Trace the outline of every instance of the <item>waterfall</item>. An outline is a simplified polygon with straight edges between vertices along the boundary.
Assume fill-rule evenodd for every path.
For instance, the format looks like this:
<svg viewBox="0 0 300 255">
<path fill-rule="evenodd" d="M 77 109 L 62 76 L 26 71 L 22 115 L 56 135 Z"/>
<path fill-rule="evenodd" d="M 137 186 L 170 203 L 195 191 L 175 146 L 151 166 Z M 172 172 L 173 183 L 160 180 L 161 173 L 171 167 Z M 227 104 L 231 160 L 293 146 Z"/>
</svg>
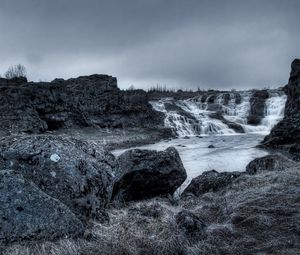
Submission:
<svg viewBox="0 0 300 255">
<path fill-rule="evenodd" d="M 278 95 L 270 98 L 266 100 L 265 109 L 265 116 L 261 122 L 261 125 L 266 126 L 270 130 L 281 120 L 282 120 L 284 116 L 285 104 L 287 97 L 286 95 Z"/>
<path fill-rule="evenodd" d="M 231 126 L 240 126 L 246 133 L 257 132 L 261 132 L 266 133 L 270 132 L 271 128 L 279 122 L 283 118 L 286 99 L 287 98 L 284 94 L 279 92 L 273 93 L 270 92 L 270 97 L 265 101 L 264 117 L 259 125 L 256 126 L 247 124 L 247 120 L 250 110 L 250 99 L 252 95 L 252 91 L 243 91 L 241 92 L 231 92 L 206 95 L 199 96 L 183 100 L 176 100 L 172 98 L 163 98 L 159 100 L 150 102 L 154 110 L 162 112 L 165 114 L 165 118 L 164 122 L 165 126 L 171 128 L 179 136 L 211 135 L 218 134 L 233 134 L 237 132 Z"/>
</svg>

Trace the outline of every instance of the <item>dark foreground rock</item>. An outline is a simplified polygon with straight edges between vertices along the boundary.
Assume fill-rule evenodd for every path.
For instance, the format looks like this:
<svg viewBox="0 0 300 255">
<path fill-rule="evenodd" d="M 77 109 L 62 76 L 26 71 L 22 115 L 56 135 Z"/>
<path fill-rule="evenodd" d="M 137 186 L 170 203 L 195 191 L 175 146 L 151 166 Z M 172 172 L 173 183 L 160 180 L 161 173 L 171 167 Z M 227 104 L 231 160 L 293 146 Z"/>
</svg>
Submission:
<svg viewBox="0 0 300 255">
<path fill-rule="evenodd" d="M 286 157 L 281 154 L 277 153 L 278 154 L 274 154 L 268 155 L 264 157 L 258 158 L 252 161 L 248 164 L 246 168 L 246 172 L 251 175 L 259 173 L 263 171 L 277 171 L 284 170 L 295 165 L 294 161 Z"/>
<path fill-rule="evenodd" d="M 33 136 L 11 136 L 0 140 L 0 169 L 9 168 L 23 175 L 26 179 L 31 181 L 40 188 L 43 192 L 65 204 L 73 212 L 81 218 L 88 218 L 101 217 L 100 213 L 110 200 L 112 189 L 113 174 L 116 169 L 116 162 L 114 156 L 104 150 L 89 143 L 82 142 L 75 139 L 59 137 L 61 136 L 31 135 Z"/>
<path fill-rule="evenodd" d="M 300 144 L 300 59 L 295 59 L 292 63 L 290 76 L 288 84 L 284 89 L 287 95 L 287 100 L 285 110 L 284 119 L 277 124 L 272 130 L 270 134 L 263 140 L 262 147 L 277 149 L 288 149 L 293 146 Z"/>
<path fill-rule="evenodd" d="M 20 175 L 8 170 L 0 170 L 0 242 L 5 243 L 15 241 L 20 241 L 28 239 L 45 239 L 49 240 L 60 237 L 73 237 L 82 234 L 84 230 L 83 224 L 81 222 L 64 204 L 41 191 L 37 186 Z"/>
<path fill-rule="evenodd" d="M 214 192 L 219 190 L 223 188 L 232 183 L 233 180 L 241 175 L 243 173 L 237 172 L 222 172 L 220 173 L 214 170 L 210 170 L 212 171 L 208 171 L 193 179 L 187 188 L 183 191 L 183 196 L 191 194 L 198 196 L 208 192 Z"/>
<path fill-rule="evenodd" d="M 140 200 L 162 195 L 173 194 L 178 187 L 183 183 L 187 176 L 186 172 L 176 149 L 171 147 L 163 151 L 154 151 L 137 149 L 128 151 L 119 156 L 118 160 L 120 171 L 118 174 L 117 179 L 114 185 L 113 194 L 113 199 L 121 202 L 124 201 Z"/>
</svg>

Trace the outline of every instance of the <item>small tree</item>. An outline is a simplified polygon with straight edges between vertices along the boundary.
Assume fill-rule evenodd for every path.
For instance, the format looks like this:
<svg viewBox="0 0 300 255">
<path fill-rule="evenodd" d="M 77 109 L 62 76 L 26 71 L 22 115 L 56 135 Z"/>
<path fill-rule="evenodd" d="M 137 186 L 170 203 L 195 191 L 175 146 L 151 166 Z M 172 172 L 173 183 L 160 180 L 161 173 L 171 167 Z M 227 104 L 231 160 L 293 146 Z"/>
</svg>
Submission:
<svg viewBox="0 0 300 255">
<path fill-rule="evenodd" d="M 17 77 L 26 77 L 27 73 L 25 66 L 24 66 L 20 64 L 16 65 L 10 66 L 8 70 L 4 73 L 4 77 L 7 79 L 11 79 Z"/>
</svg>

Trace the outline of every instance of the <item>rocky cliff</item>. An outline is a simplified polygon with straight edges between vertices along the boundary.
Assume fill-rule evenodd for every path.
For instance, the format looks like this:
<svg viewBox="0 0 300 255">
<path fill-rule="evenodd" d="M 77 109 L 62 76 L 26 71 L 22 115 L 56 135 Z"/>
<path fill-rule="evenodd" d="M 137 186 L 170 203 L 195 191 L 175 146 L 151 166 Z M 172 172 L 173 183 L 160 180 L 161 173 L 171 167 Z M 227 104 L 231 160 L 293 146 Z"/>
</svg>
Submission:
<svg viewBox="0 0 300 255">
<path fill-rule="evenodd" d="M 157 127 L 163 125 L 163 118 L 161 114 L 153 110 L 151 106 L 148 102 L 147 93 L 143 91 L 136 91 L 128 92 L 119 90 L 117 86 L 117 79 L 111 76 L 105 75 L 90 75 L 67 80 L 56 79 L 51 82 L 28 83 L 26 79 L 10 80 L 0 79 L 0 133 L 21 132 L 33 133 L 63 128 L 93 126 L 104 128 L 143 127 Z"/>
<path fill-rule="evenodd" d="M 299 148 L 300 138 L 300 59 L 295 59 L 292 63 L 291 67 L 291 71 L 289 80 L 288 85 L 286 85 L 284 89 L 287 95 L 287 100 L 286 104 L 285 109 L 284 119 L 277 124 L 272 130 L 270 134 L 264 140 L 262 145 L 263 147 L 283 149 L 288 149 L 293 151 L 291 152 L 300 152 Z"/>
</svg>

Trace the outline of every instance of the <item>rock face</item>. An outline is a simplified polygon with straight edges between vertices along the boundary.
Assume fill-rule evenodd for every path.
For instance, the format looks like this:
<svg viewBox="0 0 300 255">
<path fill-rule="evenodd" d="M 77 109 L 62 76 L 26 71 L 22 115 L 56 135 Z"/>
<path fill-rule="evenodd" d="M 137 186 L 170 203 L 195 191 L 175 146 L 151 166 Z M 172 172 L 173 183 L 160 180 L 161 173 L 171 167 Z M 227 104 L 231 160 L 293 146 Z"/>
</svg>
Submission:
<svg viewBox="0 0 300 255">
<path fill-rule="evenodd" d="M 287 95 L 287 101 L 286 103 L 284 119 L 277 124 L 272 130 L 270 134 L 264 140 L 262 144 L 263 147 L 274 148 L 287 149 L 295 145 L 300 143 L 300 59 L 295 59 L 292 63 L 290 76 L 288 84 L 284 89 Z"/>
<path fill-rule="evenodd" d="M 222 172 L 220 173 L 214 170 L 210 170 L 212 171 L 207 171 L 205 172 L 201 175 L 193 179 L 187 188 L 183 191 L 183 196 L 190 194 L 197 196 L 201 195 L 208 192 L 214 191 L 214 192 L 219 190 L 223 188 L 232 183 L 233 180 L 241 175 L 243 173 L 237 172 Z"/>
<path fill-rule="evenodd" d="M 158 151 L 142 150 L 138 149 L 127 151 L 118 157 L 120 171 L 117 176 L 117 179 L 114 185 L 113 194 L 113 199 L 121 202 L 125 201 L 140 200 L 162 195 L 173 194 L 178 187 L 183 183 L 187 176 L 186 172 L 176 149 L 171 147 L 164 151 L 156 152 Z"/>
<path fill-rule="evenodd" d="M 247 173 L 252 175 L 263 171 L 273 171 L 284 170 L 287 168 L 292 167 L 295 163 L 295 162 L 284 156 L 280 154 L 271 154 L 273 155 L 268 155 L 264 157 L 258 158 L 252 161 L 247 165 L 246 170 Z"/>
<path fill-rule="evenodd" d="M 0 243 L 5 243 L 15 241 L 20 241 L 24 239 L 29 239 L 33 237 L 36 239 L 50 239 L 67 236 L 76 236 L 83 233 L 84 229 L 83 225 L 81 222 L 64 204 L 42 192 L 37 186 L 20 175 L 8 170 L 0 170 Z"/>
<path fill-rule="evenodd" d="M 116 168 L 116 162 L 114 156 L 102 149 L 93 145 L 73 139 L 57 136 L 33 135 L 31 136 L 11 136 L 0 140 L 0 169 L 10 168 L 23 175 L 26 179 L 31 181 L 45 193 L 65 204 L 74 213 L 81 219 L 97 218 L 102 221 L 101 214 L 102 210 L 110 200 L 111 196 L 112 188 L 113 175 Z"/>
<path fill-rule="evenodd" d="M 259 125 L 264 116 L 265 103 L 268 98 L 269 98 L 269 94 L 267 90 L 254 90 L 252 95 L 250 99 L 250 112 L 247 118 L 247 120 L 248 124 L 255 125 Z"/>
<path fill-rule="evenodd" d="M 21 132 L 38 132 L 48 130 L 56 130 L 62 128 L 76 127 L 95 126 L 104 128 L 129 127 L 157 127 L 163 125 L 163 118 L 162 114 L 154 111 L 148 102 L 147 93 L 141 90 L 133 91 L 120 91 L 117 86 L 117 82 L 116 78 L 106 75 L 91 75 L 68 80 L 56 79 L 50 83 L 43 82 L 37 83 L 26 83 L 26 80 L 19 81 L 0 79 L 0 131 Z"/>
</svg>

